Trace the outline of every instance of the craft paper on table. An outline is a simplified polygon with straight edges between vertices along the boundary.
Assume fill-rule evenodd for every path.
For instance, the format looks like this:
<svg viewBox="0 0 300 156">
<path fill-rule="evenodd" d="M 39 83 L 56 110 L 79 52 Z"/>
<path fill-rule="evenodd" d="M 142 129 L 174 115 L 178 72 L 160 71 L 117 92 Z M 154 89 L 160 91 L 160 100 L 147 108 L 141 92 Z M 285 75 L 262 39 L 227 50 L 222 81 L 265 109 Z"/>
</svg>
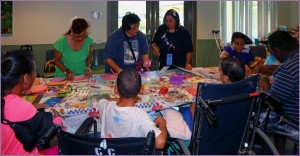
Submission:
<svg viewBox="0 0 300 156">
<path fill-rule="evenodd" d="M 192 88 L 188 88 L 185 90 L 191 94 L 191 95 L 196 96 L 197 88 L 195 87 L 190 87 Z"/>
<path fill-rule="evenodd" d="M 56 104 L 60 102 L 63 98 L 51 97 L 53 98 L 50 98 L 46 101 L 43 103 L 49 106 L 50 107 L 52 107 Z"/>
<path fill-rule="evenodd" d="M 159 72 L 159 74 L 163 74 L 167 71 L 170 66 L 164 66 Z"/>
<path fill-rule="evenodd" d="M 139 73 L 141 77 L 145 77 L 149 76 L 148 72 L 143 72 L 139 71 Z"/>
<path fill-rule="evenodd" d="M 57 77 L 55 78 L 50 79 L 50 82 L 60 82 L 66 80 L 66 78 Z"/>
<path fill-rule="evenodd" d="M 73 82 L 82 82 L 89 81 L 89 78 L 83 75 L 79 75 L 81 76 L 75 76 L 73 80 Z"/>
<path fill-rule="evenodd" d="M 33 85 L 30 89 L 30 93 L 43 93 L 47 90 L 47 86 L 43 85 Z"/>
<path fill-rule="evenodd" d="M 40 83 L 40 79 L 36 77 L 35 78 L 33 85 L 39 85 Z"/>
<path fill-rule="evenodd" d="M 182 84 L 183 82 L 183 77 L 185 76 L 179 75 L 175 76 L 170 77 L 169 83 L 170 82 L 172 84 Z"/>
<path fill-rule="evenodd" d="M 118 77 L 116 75 L 112 74 L 103 74 L 102 76 L 101 74 L 101 79 L 106 81 L 107 80 L 114 80 Z"/>
<path fill-rule="evenodd" d="M 59 82 L 49 82 L 48 85 L 53 85 L 51 86 L 58 85 L 65 85 L 67 83 L 67 79 L 64 80 Z"/>
</svg>

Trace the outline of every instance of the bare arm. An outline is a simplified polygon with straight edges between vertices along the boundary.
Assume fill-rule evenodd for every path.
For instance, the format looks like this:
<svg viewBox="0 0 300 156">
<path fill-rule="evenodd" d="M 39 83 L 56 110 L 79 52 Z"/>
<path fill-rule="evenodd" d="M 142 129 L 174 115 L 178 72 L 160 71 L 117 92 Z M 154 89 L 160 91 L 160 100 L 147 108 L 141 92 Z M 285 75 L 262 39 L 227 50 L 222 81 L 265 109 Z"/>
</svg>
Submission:
<svg viewBox="0 0 300 156">
<path fill-rule="evenodd" d="M 166 123 L 165 119 L 161 116 L 158 116 L 154 121 L 155 124 L 157 125 L 161 132 L 156 138 L 155 140 L 155 144 L 157 149 L 163 149 L 165 145 L 166 141 L 167 133 Z"/>
<path fill-rule="evenodd" d="M 227 51 L 223 51 L 220 56 L 220 60 L 222 60 L 229 56 L 229 53 Z"/>
<path fill-rule="evenodd" d="M 93 57 L 93 46 L 91 45 L 89 49 L 89 54 L 86 60 L 86 67 L 84 71 L 84 75 L 90 77 L 91 75 L 91 71 L 90 67 L 92 63 Z"/>
<path fill-rule="evenodd" d="M 158 56 L 160 56 L 160 51 L 158 46 L 157 43 L 152 43 L 151 46 L 152 44 L 153 51 L 153 55 Z"/>
<path fill-rule="evenodd" d="M 188 52 L 186 56 L 186 63 L 185 67 L 186 69 L 191 70 L 192 68 L 191 64 L 192 52 Z"/>
<path fill-rule="evenodd" d="M 106 61 L 105 62 L 109 65 L 110 68 L 119 74 L 123 69 L 118 66 L 113 59 L 109 58 L 108 58 L 104 60 Z"/>
<path fill-rule="evenodd" d="M 55 49 L 54 52 L 54 63 L 58 68 L 64 72 L 66 72 L 66 76 L 68 80 L 73 80 L 74 76 L 73 72 L 68 69 L 61 61 L 62 56 L 61 52 L 60 52 Z"/>
</svg>

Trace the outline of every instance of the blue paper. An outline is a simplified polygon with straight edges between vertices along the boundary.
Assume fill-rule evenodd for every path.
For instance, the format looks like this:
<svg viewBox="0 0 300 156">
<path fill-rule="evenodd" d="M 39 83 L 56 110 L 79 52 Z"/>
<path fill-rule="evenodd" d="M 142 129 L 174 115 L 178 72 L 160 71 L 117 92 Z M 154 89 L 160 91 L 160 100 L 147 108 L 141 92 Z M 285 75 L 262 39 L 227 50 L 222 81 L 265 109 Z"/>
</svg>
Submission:
<svg viewBox="0 0 300 156">
<path fill-rule="evenodd" d="M 49 105 L 47 106 L 52 107 L 56 104 L 60 102 L 63 98 L 53 97 L 44 102 L 44 104 Z"/>
</svg>

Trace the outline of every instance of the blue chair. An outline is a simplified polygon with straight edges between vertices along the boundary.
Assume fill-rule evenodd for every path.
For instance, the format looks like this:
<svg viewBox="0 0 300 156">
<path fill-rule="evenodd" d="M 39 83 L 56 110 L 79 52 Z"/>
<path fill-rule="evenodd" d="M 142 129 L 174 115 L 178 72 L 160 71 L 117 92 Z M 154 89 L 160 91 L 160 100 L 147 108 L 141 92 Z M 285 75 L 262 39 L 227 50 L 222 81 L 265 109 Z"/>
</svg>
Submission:
<svg viewBox="0 0 300 156">
<path fill-rule="evenodd" d="M 240 154 L 240 151 L 249 120 L 251 111 L 257 97 L 250 97 L 249 94 L 256 91 L 258 82 L 258 74 L 240 81 L 228 84 L 212 84 L 200 83 L 198 84 L 194 120 L 194 126 L 191 141 L 189 148 L 192 155 L 199 155 L 236 154 Z"/>
</svg>

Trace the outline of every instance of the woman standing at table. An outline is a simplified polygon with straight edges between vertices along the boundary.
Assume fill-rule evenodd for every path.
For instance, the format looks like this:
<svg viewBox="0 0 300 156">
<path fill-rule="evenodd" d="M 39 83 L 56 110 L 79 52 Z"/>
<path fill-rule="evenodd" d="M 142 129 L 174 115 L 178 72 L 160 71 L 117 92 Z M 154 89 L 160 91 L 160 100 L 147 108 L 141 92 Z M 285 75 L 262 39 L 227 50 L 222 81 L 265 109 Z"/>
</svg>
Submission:
<svg viewBox="0 0 300 156">
<path fill-rule="evenodd" d="M 159 69 L 163 68 L 165 66 L 177 66 L 185 68 L 189 70 L 191 70 L 192 69 L 191 62 L 193 47 L 190 34 L 189 33 L 184 27 L 180 25 L 180 23 L 179 14 L 173 9 L 171 9 L 166 12 L 163 20 L 164 24 L 160 25 L 157 30 L 154 36 L 154 38 L 152 42 L 153 51 L 154 55 L 159 56 Z M 173 68 L 175 67 L 170 67 Z"/>
<path fill-rule="evenodd" d="M 67 79 L 72 81 L 75 75 L 83 75 L 90 77 L 91 75 L 91 71 L 90 66 L 92 62 L 93 40 L 92 38 L 88 36 L 88 30 L 89 24 L 85 19 L 81 18 L 77 18 L 72 21 L 71 27 L 67 33 L 63 35 L 55 42 L 54 47 L 55 50 L 54 55 L 54 62 L 56 66 L 55 77 L 66 77 Z"/>
</svg>

